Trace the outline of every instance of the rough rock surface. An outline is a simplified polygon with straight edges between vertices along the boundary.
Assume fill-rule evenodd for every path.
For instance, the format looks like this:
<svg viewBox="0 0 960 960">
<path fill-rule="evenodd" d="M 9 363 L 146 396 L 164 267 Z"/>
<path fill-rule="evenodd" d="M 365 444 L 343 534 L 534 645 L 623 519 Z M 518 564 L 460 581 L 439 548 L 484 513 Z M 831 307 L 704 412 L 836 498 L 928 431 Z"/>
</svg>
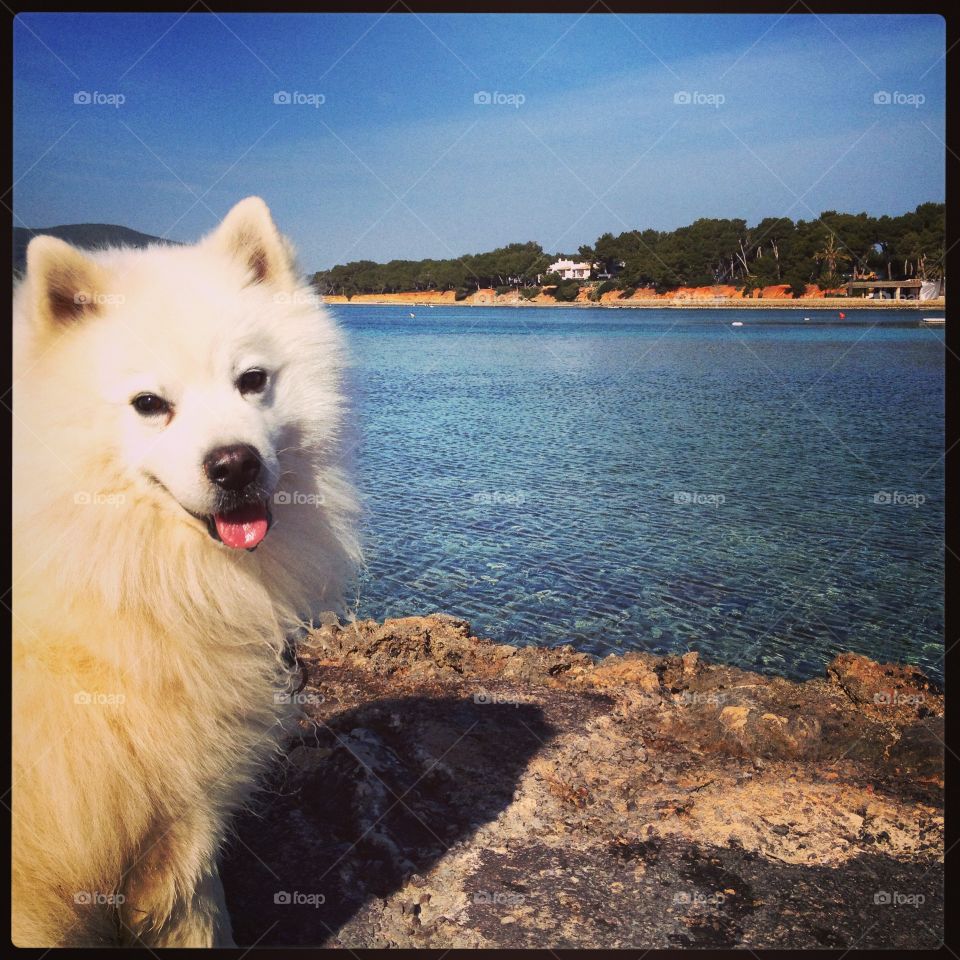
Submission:
<svg viewBox="0 0 960 960">
<path fill-rule="evenodd" d="M 918 671 L 845 653 L 831 662 L 825 678 L 800 683 L 702 663 L 696 653 L 662 659 L 639 653 L 596 660 L 569 648 L 514 648 L 475 638 L 464 620 L 437 615 L 322 627 L 300 648 L 308 683 L 298 695 L 307 716 L 253 811 L 241 817 L 222 872 L 239 944 L 365 947 L 934 947 L 942 941 L 943 779 L 943 701 L 941 692 Z"/>
</svg>

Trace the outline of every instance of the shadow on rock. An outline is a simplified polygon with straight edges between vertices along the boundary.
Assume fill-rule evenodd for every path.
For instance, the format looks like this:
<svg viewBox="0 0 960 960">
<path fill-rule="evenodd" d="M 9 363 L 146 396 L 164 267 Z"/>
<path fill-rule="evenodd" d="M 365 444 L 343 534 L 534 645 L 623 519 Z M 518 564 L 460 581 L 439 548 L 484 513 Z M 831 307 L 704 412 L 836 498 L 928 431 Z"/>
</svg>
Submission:
<svg viewBox="0 0 960 960">
<path fill-rule="evenodd" d="M 322 710 L 312 711 L 318 726 L 294 744 L 251 812 L 239 817 L 221 868 L 237 944 L 322 945 L 371 898 L 388 896 L 506 808 L 529 761 L 553 734 L 539 707 L 526 703 L 492 703 L 463 699 L 410 697 L 379 700 L 324 717 Z"/>
<path fill-rule="evenodd" d="M 463 928 L 483 937 L 483 943 L 501 949 L 577 949 L 586 944 L 602 949 L 739 948 L 775 949 L 786 944 L 802 949 L 872 947 L 931 950 L 940 944 L 944 898 L 942 876 L 932 863 L 903 862 L 881 853 L 860 855 L 839 866 L 784 864 L 733 843 L 721 846 L 671 837 L 564 848 L 526 841 L 504 852 L 480 850 L 473 872 L 465 881 L 467 912 L 461 921 Z"/>
</svg>

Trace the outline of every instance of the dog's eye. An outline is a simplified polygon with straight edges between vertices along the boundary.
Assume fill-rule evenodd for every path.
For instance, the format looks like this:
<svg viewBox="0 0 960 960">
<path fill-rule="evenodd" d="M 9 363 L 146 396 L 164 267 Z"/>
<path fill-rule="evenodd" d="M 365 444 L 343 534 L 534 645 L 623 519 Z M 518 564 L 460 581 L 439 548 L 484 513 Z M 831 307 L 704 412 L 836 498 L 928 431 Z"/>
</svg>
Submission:
<svg viewBox="0 0 960 960">
<path fill-rule="evenodd" d="M 237 387 L 241 394 L 261 393 L 265 388 L 267 383 L 267 373 L 263 370 L 258 368 L 254 368 L 244 372 L 239 378 L 237 382 Z"/>
<path fill-rule="evenodd" d="M 170 408 L 168 402 L 162 398 L 154 394 L 145 393 L 137 396 L 131 401 L 133 408 L 141 415 L 150 417 L 168 413 Z"/>
</svg>

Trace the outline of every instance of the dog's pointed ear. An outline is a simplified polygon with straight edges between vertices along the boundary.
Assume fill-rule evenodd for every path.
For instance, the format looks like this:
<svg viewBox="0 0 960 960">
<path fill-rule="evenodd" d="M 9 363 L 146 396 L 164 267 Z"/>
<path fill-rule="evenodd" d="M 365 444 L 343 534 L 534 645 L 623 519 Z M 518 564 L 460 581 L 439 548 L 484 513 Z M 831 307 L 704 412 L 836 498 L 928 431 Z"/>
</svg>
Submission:
<svg viewBox="0 0 960 960">
<path fill-rule="evenodd" d="M 266 283 L 288 288 L 295 286 L 295 276 L 291 248 L 274 223 L 267 205 L 260 197 L 251 196 L 237 203 L 229 212 L 221 223 L 206 240 L 208 244 L 239 260 L 250 271 L 251 283 Z"/>
<path fill-rule="evenodd" d="M 86 320 L 98 313 L 107 287 L 105 273 L 99 264 L 71 245 L 53 236 L 41 235 L 31 239 L 26 252 L 26 275 L 31 285 L 35 321 L 49 330 L 58 330 Z"/>
</svg>

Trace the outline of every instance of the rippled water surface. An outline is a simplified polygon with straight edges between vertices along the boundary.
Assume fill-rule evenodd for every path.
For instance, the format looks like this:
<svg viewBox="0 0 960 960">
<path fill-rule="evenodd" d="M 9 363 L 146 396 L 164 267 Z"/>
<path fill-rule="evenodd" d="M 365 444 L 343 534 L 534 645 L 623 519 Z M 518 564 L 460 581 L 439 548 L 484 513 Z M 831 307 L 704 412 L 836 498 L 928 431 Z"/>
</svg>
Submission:
<svg viewBox="0 0 960 960">
<path fill-rule="evenodd" d="M 380 618 L 443 610 L 469 619 L 477 633 L 512 644 L 568 642 L 591 653 L 698 650 L 709 659 L 802 678 L 818 675 L 834 653 L 845 649 L 918 665 L 942 676 L 943 474 L 943 332 L 919 327 L 917 312 L 858 312 L 839 322 L 837 311 L 742 311 L 375 307 L 346 305 L 333 309 L 352 343 L 361 432 L 357 473 L 367 506 L 368 569 L 359 586 L 359 615 Z"/>
</svg>

